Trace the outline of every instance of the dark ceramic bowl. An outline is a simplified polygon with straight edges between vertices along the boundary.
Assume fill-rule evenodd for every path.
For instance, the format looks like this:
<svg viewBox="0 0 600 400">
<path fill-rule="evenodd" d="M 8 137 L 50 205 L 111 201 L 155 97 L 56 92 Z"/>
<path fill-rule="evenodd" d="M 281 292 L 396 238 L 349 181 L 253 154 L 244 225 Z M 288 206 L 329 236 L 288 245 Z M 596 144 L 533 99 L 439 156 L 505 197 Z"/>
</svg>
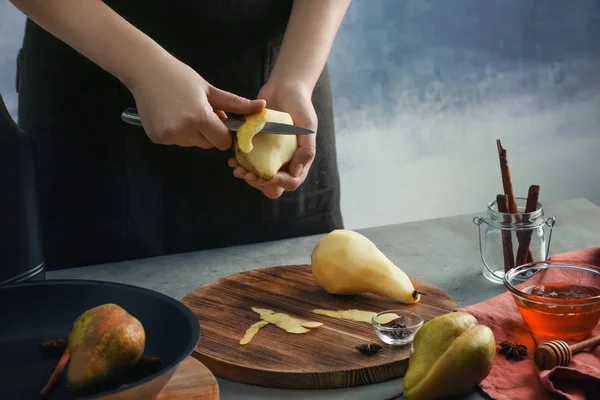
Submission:
<svg viewBox="0 0 600 400">
<path fill-rule="evenodd" d="M 79 398 L 100 399 L 154 399 L 166 385 L 180 363 L 193 352 L 200 338 L 200 327 L 197 319 L 187 307 L 175 299 L 151 290 L 129 285 L 97 281 L 75 280 L 49 280 L 38 282 L 24 283 L 0 287 L 0 399 L 39 399 L 41 390 L 48 380 L 59 358 L 43 358 L 38 349 L 38 343 L 45 338 L 67 338 L 72 323 L 81 313 L 100 304 L 116 303 L 141 321 L 146 333 L 146 344 L 144 355 L 159 357 L 164 364 L 159 371 L 119 388 L 109 389 L 84 396 L 74 396 L 61 381 L 48 398 L 53 400 Z"/>
</svg>

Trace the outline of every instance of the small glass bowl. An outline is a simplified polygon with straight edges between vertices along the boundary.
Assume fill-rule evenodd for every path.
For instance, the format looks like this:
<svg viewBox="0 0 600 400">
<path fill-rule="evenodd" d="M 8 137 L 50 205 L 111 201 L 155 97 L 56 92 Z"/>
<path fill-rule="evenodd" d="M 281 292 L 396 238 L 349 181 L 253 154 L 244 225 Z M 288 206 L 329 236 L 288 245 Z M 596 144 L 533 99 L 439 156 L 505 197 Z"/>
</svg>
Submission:
<svg viewBox="0 0 600 400">
<path fill-rule="evenodd" d="M 392 345 L 404 345 L 412 342 L 416 333 L 420 329 L 424 322 L 424 319 L 418 314 L 410 311 L 400 310 L 388 310 L 379 313 L 372 317 L 372 324 L 375 331 L 379 338 L 385 343 Z M 391 314 L 395 314 L 398 316 L 393 321 L 383 324 L 378 322 L 380 316 L 388 316 Z"/>
<path fill-rule="evenodd" d="M 534 337 L 549 339 L 559 339 L 564 340 L 571 339 L 580 340 L 589 336 L 600 319 L 600 268 L 581 264 L 570 264 L 545 261 L 526 264 L 512 269 L 504 275 L 504 285 L 512 295 L 516 305 L 525 323 Z M 584 286 L 578 282 L 585 282 Z"/>
</svg>

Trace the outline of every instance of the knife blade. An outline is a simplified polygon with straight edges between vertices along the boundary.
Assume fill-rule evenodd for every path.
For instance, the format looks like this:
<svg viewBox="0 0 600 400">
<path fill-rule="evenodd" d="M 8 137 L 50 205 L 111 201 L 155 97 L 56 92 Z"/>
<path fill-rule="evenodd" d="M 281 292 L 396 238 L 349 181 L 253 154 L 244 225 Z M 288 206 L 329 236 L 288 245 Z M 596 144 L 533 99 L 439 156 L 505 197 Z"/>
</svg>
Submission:
<svg viewBox="0 0 600 400">
<path fill-rule="evenodd" d="M 314 134 L 314 131 L 301 127 L 292 125 L 273 122 L 266 122 L 264 126 L 259 133 L 274 134 L 300 135 L 309 134 Z M 143 126 L 143 125 L 136 108 L 129 108 L 122 112 L 121 117 L 124 122 L 134 125 Z M 222 120 L 229 131 L 236 132 L 245 121 L 243 118 L 227 118 Z"/>
</svg>

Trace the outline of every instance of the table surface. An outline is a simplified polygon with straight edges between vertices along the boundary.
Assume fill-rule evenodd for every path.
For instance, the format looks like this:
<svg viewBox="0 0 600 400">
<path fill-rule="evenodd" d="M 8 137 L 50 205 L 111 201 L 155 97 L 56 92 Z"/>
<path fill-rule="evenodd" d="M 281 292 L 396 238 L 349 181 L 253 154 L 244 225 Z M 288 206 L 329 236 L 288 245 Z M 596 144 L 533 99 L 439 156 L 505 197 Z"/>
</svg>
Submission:
<svg viewBox="0 0 600 400">
<path fill-rule="evenodd" d="M 357 230 L 370 239 L 394 262 L 408 274 L 428 281 L 447 291 L 461 306 L 467 306 L 487 299 L 503 292 L 504 286 L 488 282 L 482 275 L 483 264 L 480 257 L 476 226 L 471 222 L 477 212 L 472 214 Z M 48 272 L 47 279 L 87 279 L 120 282 L 148 288 L 180 299 L 193 289 L 219 278 L 235 273 L 270 266 L 309 263 L 312 250 L 321 235 L 286 240 L 188 253 L 152 258 Z M 550 254 L 600 245 L 600 208 L 585 199 L 574 199 L 545 205 L 546 217 L 555 216 L 557 221 L 552 236 Z M 249 399 L 340 399 L 349 400 L 369 398 L 383 400 L 402 391 L 402 379 L 354 388 L 313 391 L 272 389 L 236 383 L 218 378 L 221 400 L 242 398 Z M 474 393 L 464 398 L 473 399 L 484 399 L 481 395 Z"/>
</svg>

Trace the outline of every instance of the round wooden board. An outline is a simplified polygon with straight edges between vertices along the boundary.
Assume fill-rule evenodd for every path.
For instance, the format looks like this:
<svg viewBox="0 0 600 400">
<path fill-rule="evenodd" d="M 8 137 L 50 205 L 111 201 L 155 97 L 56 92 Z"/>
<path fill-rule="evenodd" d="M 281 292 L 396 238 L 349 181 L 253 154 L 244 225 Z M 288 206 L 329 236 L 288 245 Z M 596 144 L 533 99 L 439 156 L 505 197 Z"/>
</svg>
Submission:
<svg viewBox="0 0 600 400">
<path fill-rule="evenodd" d="M 186 400 L 190 399 L 199 400 L 219 400 L 219 391 L 216 379 L 209 369 L 199 361 L 193 357 L 187 357 L 179 366 L 177 370 L 157 398 L 157 400 Z"/>
<path fill-rule="evenodd" d="M 317 389 L 341 388 L 381 382 L 404 376 L 408 365 L 411 345 L 393 348 L 380 341 L 370 324 L 337 319 L 311 313 L 314 308 L 336 310 L 356 309 L 376 312 L 393 309 L 405 309 L 417 312 L 427 321 L 434 317 L 453 311 L 458 305 L 445 291 L 425 281 L 410 276 L 416 289 L 426 294 L 418 304 L 407 305 L 372 295 L 342 296 L 330 295 L 318 286 L 312 274 L 310 265 L 291 265 L 265 268 L 236 274 L 220 279 L 196 289 L 181 300 L 198 317 L 202 334 L 194 356 L 203 362 L 216 376 L 238 382 L 276 388 Z M 291 334 L 271 324 L 260 329 L 249 344 L 243 345 L 238 344 L 247 328 L 261 319 L 250 307 L 266 308 L 306 320 L 323 322 L 323 326 L 304 334 Z M 375 342 L 385 347 L 375 355 L 365 355 L 354 349 L 357 344 Z"/>
</svg>

